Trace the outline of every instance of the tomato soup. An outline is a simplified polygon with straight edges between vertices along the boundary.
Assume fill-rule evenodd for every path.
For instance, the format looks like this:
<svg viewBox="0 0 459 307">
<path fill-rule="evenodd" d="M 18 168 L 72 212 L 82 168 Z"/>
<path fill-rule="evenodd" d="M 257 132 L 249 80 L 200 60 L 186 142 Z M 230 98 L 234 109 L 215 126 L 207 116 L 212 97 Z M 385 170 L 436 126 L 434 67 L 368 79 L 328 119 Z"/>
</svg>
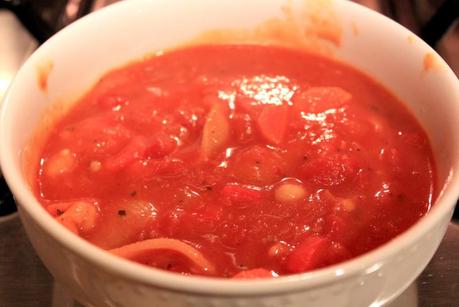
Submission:
<svg viewBox="0 0 459 307">
<path fill-rule="evenodd" d="M 321 56 L 279 47 L 252 45 L 205 45 L 180 49 L 156 55 L 109 72 L 64 116 L 57 120 L 42 148 L 34 183 L 34 192 L 46 210 L 72 232 L 113 254 L 150 266 L 178 273 L 237 278 L 263 278 L 309 271 L 351 259 L 384 244 L 408 228 L 428 212 L 435 194 L 435 170 L 431 149 L 426 135 L 414 118 L 392 94 L 367 76 L 346 65 Z"/>
</svg>

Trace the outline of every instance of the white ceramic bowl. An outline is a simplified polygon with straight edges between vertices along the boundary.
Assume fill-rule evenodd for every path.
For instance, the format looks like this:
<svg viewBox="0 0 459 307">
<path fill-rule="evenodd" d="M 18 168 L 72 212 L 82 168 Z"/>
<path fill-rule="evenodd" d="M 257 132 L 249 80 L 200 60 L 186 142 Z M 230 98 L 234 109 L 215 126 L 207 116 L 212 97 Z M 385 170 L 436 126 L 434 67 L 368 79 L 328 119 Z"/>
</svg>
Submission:
<svg viewBox="0 0 459 307">
<path fill-rule="evenodd" d="M 238 1 L 232 0 L 209 1 L 203 0 L 132 0 L 119 3 L 81 19 L 54 36 L 34 53 L 18 73 L 3 104 L 0 126 L 0 155 L 2 170 L 17 200 L 22 221 L 35 249 L 53 276 L 68 288 L 79 301 L 88 306 L 364 306 L 378 306 L 387 302 L 403 291 L 422 271 L 438 247 L 450 220 L 459 189 L 459 86 L 457 78 L 433 50 L 407 30 L 379 14 L 346 1 L 265 0 Z M 225 31 L 227 38 L 242 40 L 270 39 L 266 32 L 270 27 L 276 34 L 272 41 L 317 48 L 368 73 L 405 101 L 426 130 L 431 140 L 438 168 L 440 193 L 432 210 L 413 227 L 386 245 L 348 262 L 315 271 L 271 280 L 241 281 L 182 276 L 141 266 L 115 257 L 71 234 L 49 216 L 33 196 L 22 172 L 21 152 L 37 125 L 45 108 L 58 100 L 70 100 L 90 86 L 107 70 L 152 52 L 173 47 L 197 37 L 200 33 L 213 29 L 241 29 L 236 31 Z M 47 92 L 37 85 L 37 68 L 53 63 L 48 78 Z M 206 35 L 207 39 L 223 39 L 221 35 Z"/>
</svg>

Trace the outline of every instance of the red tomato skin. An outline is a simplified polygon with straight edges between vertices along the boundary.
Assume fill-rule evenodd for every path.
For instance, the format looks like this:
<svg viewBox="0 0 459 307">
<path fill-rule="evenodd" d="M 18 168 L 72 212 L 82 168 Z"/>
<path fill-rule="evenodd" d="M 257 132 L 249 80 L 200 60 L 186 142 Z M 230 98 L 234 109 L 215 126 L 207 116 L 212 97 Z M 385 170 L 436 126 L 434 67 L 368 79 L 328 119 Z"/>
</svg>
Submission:
<svg viewBox="0 0 459 307">
<path fill-rule="evenodd" d="M 258 118 L 257 123 L 262 136 L 271 144 L 279 145 L 279 144 L 283 143 L 286 132 L 288 120 L 288 107 L 284 105 L 279 106 L 276 105 L 272 106 L 265 106 Z"/>
<path fill-rule="evenodd" d="M 247 186 L 234 184 L 227 184 L 222 190 L 222 196 L 229 199 L 233 202 L 249 202 L 254 201 L 261 200 L 263 196 L 263 193 L 260 188 L 251 186 Z"/>
<path fill-rule="evenodd" d="M 292 273 L 299 273 L 309 271 L 320 267 L 326 264 L 326 255 L 330 248 L 331 243 L 328 239 L 319 237 L 310 237 L 304 241 L 287 257 L 286 264 L 286 270 Z"/>
</svg>

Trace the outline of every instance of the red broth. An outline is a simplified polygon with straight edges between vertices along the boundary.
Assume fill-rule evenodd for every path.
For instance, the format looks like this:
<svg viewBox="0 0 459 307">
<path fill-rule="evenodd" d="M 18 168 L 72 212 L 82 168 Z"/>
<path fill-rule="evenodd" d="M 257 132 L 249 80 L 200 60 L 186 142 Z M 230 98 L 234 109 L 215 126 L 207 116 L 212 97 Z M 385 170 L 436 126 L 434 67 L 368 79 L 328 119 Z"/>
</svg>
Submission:
<svg viewBox="0 0 459 307">
<path fill-rule="evenodd" d="M 330 59 L 300 51 L 270 46 L 244 45 L 209 45 L 180 49 L 146 59 L 109 72 L 63 117 L 58 120 L 42 150 L 34 188 L 39 201 L 59 221 L 70 230 L 92 243 L 115 254 L 144 264 L 179 273 L 241 278 L 261 278 L 309 271 L 353 258 L 384 244 L 411 226 L 429 210 L 435 190 L 435 170 L 431 149 L 426 135 L 414 118 L 391 93 L 367 76 L 348 66 Z"/>
</svg>

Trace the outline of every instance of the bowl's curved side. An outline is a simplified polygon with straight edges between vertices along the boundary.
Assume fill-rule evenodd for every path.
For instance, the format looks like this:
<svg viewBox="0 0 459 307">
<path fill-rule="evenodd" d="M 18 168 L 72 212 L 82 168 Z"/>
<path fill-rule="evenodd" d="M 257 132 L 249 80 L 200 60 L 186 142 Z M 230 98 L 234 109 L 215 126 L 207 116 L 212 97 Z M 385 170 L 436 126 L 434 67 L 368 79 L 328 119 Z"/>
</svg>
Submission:
<svg viewBox="0 0 459 307">
<path fill-rule="evenodd" d="M 392 300 L 404 291 L 422 271 L 433 255 L 446 230 L 450 216 L 444 216 L 428 235 L 401 250 L 396 254 L 377 263 L 356 275 L 341 279 L 331 280 L 317 287 L 306 287 L 292 291 L 246 294 L 226 295 L 219 293 L 199 293 L 195 291 L 177 290 L 149 283 L 144 283 L 135 278 L 117 273 L 97 265 L 49 235 L 26 211 L 20 209 L 21 219 L 34 248 L 47 268 L 58 281 L 63 284 L 76 299 L 85 306 L 131 306 L 146 307 L 151 306 L 198 307 L 235 306 L 233 307 L 272 306 L 298 307 L 306 305 L 311 307 L 334 306 L 364 307 L 373 304 L 381 306 Z"/>
<path fill-rule="evenodd" d="M 440 181 L 446 185 L 431 213 L 408 231 L 389 243 L 357 259 L 313 272 L 262 281 L 236 281 L 182 276 L 143 267 L 112 256 L 68 232 L 48 215 L 35 199 L 21 171 L 21 151 L 38 121 L 41 113 L 50 103 L 89 87 L 105 71 L 155 50 L 166 48 L 190 39 L 206 29 L 235 27 L 250 28 L 270 18 L 282 16 L 286 5 L 302 8 L 303 0 L 241 1 L 244 11 L 231 0 L 214 1 L 196 0 L 191 4 L 186 0 L 132 0 L 117 4 L 88 16 L 66 28 L 40 47 L 20 70 L 4 101 L 0 121 L 0 160 L 3 172 L 18 202 L 22 221 L 35 249 L 49 270 L 85 304 L 97 306 L 149 306 L 155 304 L 177 306 L 300 306 L 307 302 L 312 306 L 366 306 L 373 302 L 385 302 L 408 286 L 428 263 L 443 237 L 459 191 L 459 136 L 454 132 L 459 130 L 459 87 L 457 79 L 435 52 L 408 31 L 379 15 L 346 1 L 334 1 L 332 8 L 339 17 L 343 34 L 341 45 L 337 50 L 335 56 L 351 63 L 379 79 L 398 95 L 406 100 L 428 132 L 441 170 Z M 47 93 L 40 90 L 36 80 L 36 68 L 44 61 L 52 61 L 54 65 L 49 75 Z M 429 71 L 423 71 L 423 55 L 432 52 L 439 66 Z M 383 38 L 382 45 L 378 45 L 378 38 Z M 359 33 L 353 27 L 360 24 Z M 173 25 L 168 20 L 178 20 Z"/>
</svg>

